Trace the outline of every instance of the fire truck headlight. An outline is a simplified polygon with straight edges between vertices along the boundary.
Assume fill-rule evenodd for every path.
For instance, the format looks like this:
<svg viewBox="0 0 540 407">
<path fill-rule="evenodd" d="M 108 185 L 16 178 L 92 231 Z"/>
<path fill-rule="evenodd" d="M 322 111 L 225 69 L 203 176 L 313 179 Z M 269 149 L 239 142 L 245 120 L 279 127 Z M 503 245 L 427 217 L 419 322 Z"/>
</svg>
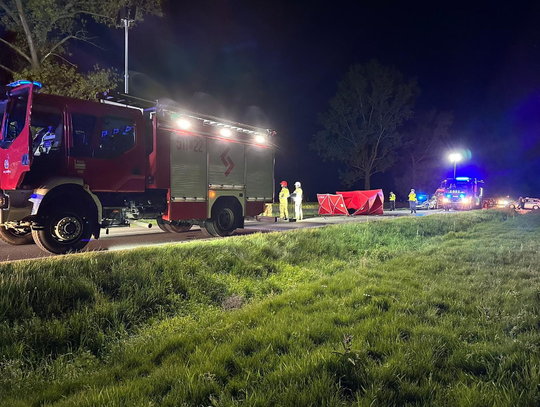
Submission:
<svg viewBox="0 0 540 407">
<path fill-rule="evenodd" d="M 443 203 L 448 203 L 450 201 L 449 198 L 445 197 L 443 197 Z"/>
<path fill-rule="evenodd" d="M 226 128 L 224 128 L 220 130 L 220 134 L 224 137 L 230 137 L 232 134 L 230 130 Z"/>
<path fill-rule="evenodd" d="M 470 197 L 464 197 L 461 199 L 461 203 L 465 203 L 466 204 L 470 203 L 471 199 Z"/>
<path fill-rule="evenodd" d="M 188 121 L 184 119 L 180 119 L 176 121 L 176 122 L 180 129 L 187 130 L 191 125 L 192 124 Z"/>
<path fill-rule="evenodd" d="M 255 139 L 256 143 L 261 144 L 262 144 L 266 141 L 265 140 L 264 136 L 258 135 Z"/>
</svg>

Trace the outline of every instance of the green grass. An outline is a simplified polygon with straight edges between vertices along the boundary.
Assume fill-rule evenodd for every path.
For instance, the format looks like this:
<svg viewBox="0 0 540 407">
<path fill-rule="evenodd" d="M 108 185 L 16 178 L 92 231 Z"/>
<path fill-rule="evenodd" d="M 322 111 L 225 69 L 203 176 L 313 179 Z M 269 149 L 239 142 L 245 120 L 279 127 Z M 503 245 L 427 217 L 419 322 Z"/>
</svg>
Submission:
<svg viewBox="0 0 540 407">
<path fill-rule="evenodd" d="M 335 226 L 280 234 L 268 234 L 118 253 L 96 254 L 0 266 L 0 348 L 1 354 L 0 403 L 7 406 L 28 405 L 81 406 L 100 405 L 226 406 L 242 404 L 266 406 L 337 405 L 381 406 L 396 405 L 531 406 L 540 404 L 540 265 L 539 238 L 540 216 L 533 214 L 516 217 L 498 211 L 479 212 Z"/>
</svg>

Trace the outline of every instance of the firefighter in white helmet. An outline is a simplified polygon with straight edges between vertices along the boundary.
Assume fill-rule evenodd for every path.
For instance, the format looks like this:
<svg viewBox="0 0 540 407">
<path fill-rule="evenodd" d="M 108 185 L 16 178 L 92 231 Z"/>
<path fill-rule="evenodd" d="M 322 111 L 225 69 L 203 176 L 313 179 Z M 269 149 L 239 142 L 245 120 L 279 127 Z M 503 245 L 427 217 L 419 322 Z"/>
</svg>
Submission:
<svg viewBox="0 0 540 407">
<path fill-rule="evenodd" d="M 295 185 L 296 188 L 292 196 L 295 204 L 295 217 L 298 221 L 303 219 L 302 204 L 303 196 L 303 192 L 301 188 L 301 183 L 297 181 L 294 185 Z"/>
<path fill-rule="evenodd" d="M 290 195 L 289 189 L 287 187 L 287 182 L 283 180 L 280 184 L 282 188 L 279 194 L 279 198 L 280 218 L 286 220 L 287 220 L 289 216 L 288 211 L 288 199 Z"/>
</svg>

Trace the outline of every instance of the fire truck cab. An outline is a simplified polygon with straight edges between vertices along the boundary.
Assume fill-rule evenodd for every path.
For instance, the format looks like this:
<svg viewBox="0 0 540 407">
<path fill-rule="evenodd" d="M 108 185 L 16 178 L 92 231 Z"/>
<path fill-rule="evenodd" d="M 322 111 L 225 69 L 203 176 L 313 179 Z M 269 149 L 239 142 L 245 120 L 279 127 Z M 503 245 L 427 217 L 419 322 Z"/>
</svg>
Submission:
<svg viewBox="0 0 540 407">
<path fill-rule="evenodd" d="M 440 200 L 439 207 L 442 207 L 446 210 L 452 209 L 459 210 L 468 210 L 482 207 L 484 198 L 484 194 L 483 181 L 468 177 L 457 177 L 455 178 L 447 178 L 442 182 L 440 187 L 437 191 Z"/>
<path fill-rule="evenodd" d="M 155 219 L 162 231 L 175 233 L 189 230 L 194 225 L 198 225 L 207 236 L 227 236 L 243 226 L 245 217 L 261 214 L 266 203 L 274 201 L 274 160 L 273 131 L 191 112 L 177 107 L 118 94 L 107 93 L 100 96 L 100 102 L 90 101 L 40 93 L 41 84 L 29 81 L 19 81 L 9 86 L 3 101 L 5 107 L 0 136 L 0 238 L 11 245 L 36 243 L 43 250 L 58 254 L 81 250 L 92 237 L 99 238 L 101 228 L 129 225 L 130 220 Z"/>
</svg>

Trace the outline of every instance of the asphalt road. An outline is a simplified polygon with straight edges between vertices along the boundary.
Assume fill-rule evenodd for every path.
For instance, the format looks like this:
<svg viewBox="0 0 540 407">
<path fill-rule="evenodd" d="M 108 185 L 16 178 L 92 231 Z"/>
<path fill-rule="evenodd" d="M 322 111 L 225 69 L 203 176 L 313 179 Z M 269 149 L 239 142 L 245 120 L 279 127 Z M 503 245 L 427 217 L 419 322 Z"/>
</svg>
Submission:
<svg viewBox="0 0 540 407">
<path fill-rule="evenodd" d="M 155 246 L 207 239 L 201 232 L 199 227 L 195 226 L 189 232 L 179 233 L 165 233 L 156 226 L 149 228 L 145 223 L 138 223 L 126 228 L 112 228 L 107 236 L 103 230 L 99 240 L 92 240 L 83 251 L 103 251 L 126 250 L 146 246 Z M 271 232 L 292 230 L 302 228 L 319 227 L 331 224 L 337 224 L 351 222 L 368 222 L 405 216 L 411 216 L 408 209 L 404 209 L 393 212 L 386 212 L 381 216 L 365 216 L 345 217 L 341 216 L 331 217 L 321 217 L 311 218 L 296 222 L 281 221 L 277 222 L 247 220 L 244 229 L 238 229 L 234 235 L 242 235 L 260 232 Z M 54 256 L 40 250 L 36 245 L 12 246 L 0 241 L 0 262 L 43 258 Z M 443 210 L 418 211 L 417 216 L 424 216 L 444 212 Z"/>
</svg>

